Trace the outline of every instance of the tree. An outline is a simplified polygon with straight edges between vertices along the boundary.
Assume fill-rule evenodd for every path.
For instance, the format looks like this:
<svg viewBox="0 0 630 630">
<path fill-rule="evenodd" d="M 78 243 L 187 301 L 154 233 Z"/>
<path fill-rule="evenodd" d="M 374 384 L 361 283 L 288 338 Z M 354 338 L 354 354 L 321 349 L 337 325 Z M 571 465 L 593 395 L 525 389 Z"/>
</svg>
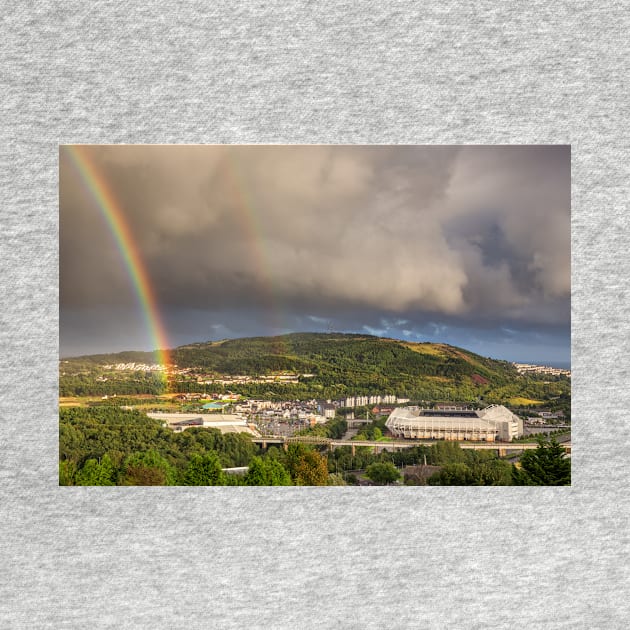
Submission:
<svg viewBox="0 0 630 630">
<path fill-rule="evenodd" d="M 366 470 L 365 475 L 367 477 L 379 485 L 388 485 L 396 481 L 400 478 L 400 473 L 396 467 L 390 462 L 378 462 L 369 465 Z"/>
<path fill-rule="evenodd" d="M 109 455 L 105 454 L 101 459 L 100 463 L 99 480 L 99 485 L 116 485 L 117 475 L 117 471 Z"/>
<path fill-rule="evenodd" d="M 288 471 L 277 459 L 269 458 L 254 457 L 250 462 L 248 471 L 245 477 L 245 485 L 252 486 L 287 486 L 292 485 L 291 477 Z"/>
<path fill-rule="evenodd" d="M 328 485 L 331 486 L 343 486 L 347 485 L 347 484 L 342 475 L 337 473 L 333 473 L 329 475 L 328 481 Z"/>
<path fill-rule="evenodd" d="M 128 464 L 126 468 L 125 473 L 122 479 L 122 485 L 133 486 L 154 486 L 175 485 L 167 483 L 167 477 L 164 471 L 158 468 L 142 465 L 144 464 Z"/>
<path fill-rule="evenodd" d="M 445 441 L 438 441 L 431 445 L 428 455 L 428 462 L 433 465 L 441 465 L 453 463 L 465 463 L 466 455 L 457 442 Z"/>
<path fill-rule="evenodd" d="M 104 455 L 100 462 L 95 459 L 88 459 L 80 470 L 76 473 L 75 478 L 76 485 L 87 486 L 108 486 L 115 485 L 116 477 L 116 471 L 110 458 L 108 455 Z"/>
<path fill-rule="evenodd" d="M 498 459 L 492 459 L 473 467 L 473 473 L 478 481 L 479 485 L 512 485 L 512 466 L 506 461 Z"/>
<path fill-rule="evenodd" d="M 470 467 L 463 463 L 456 463 L 444 464 L 441 470 L 429 477 L 428 482 L 429 485 L 457 486 L 466 485 L 477 485 L 475 477 Z"/>
<path fill-rule="evenodd" d="M 286 461 L 291 477 L 295 484 L 304 486 L 311 485 L 327 485 L 328 479 L 328 467 L 327 458 L 316 451 L 310 450 L 303 444 L 290 444 L 287 452 Z"/>
<path fill-rule="evenodd" d="M 328 479 L 328 470 L 327 459 L 319 453 L 315 451 L 307 451 L 300 459 L 296 467 L 296 481 L 297 485 L 310 486 L 318 486 L 327 485 Z"/>
<path fill-rule="evenodd" d="M 150 451 L 134 453 L 127 458 L 123 467 L 124 470 L 121 485 L 136 485 L 140 486 L 149 485 L 176 485 L 177 481 L 177 476 L 175 471 L 166 459 L 156 451 L 150 449 Z"/>
<path fill-rule="evenodd" d="M 538 439 L 538 446 L 536 450 L 526 451 L 520 459 L 520 468 L 513 466 L 513 477 L 515 485 L 546 485 L 555 486 L 571 484 L 571 460 L 565 457 L 564 450 L 553 436 L 549 441 L 541 435 Z"/>
<path fill-rule="evenodd" d="M 61 460 L 59 463 L 59 486 L 67 486 L 74 485 L 74 481 L 76 473 L 76 465 L 74 461 L 70 460 Z"/>
<path fill-rule="evenodd" d="M 184 485 L 195 486 L 208 486 L 225 485 L 225 475 L 222 469 L 220 461 L 217 454 L 211 451 L 203 455 L 195 454 L 192 456 L 184 476 Z"/>
</svg>

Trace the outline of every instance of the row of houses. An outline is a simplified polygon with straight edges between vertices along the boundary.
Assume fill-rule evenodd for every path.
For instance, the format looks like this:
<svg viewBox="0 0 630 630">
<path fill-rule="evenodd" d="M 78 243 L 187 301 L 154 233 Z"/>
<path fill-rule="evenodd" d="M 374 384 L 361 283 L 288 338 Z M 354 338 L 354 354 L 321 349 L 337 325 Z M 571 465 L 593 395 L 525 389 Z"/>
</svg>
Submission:
<svg viewBox="0 0 630 630">
<path fill-rule="evenodd" d="M 562 375 L 570 377 L 571 375 L 571 371 L 566 369 L 522 363 L 513 363 L 519 374 L 526 374 L 530 373 L 537 374 L 548 374 L 556 376 Z"/>
</svg>

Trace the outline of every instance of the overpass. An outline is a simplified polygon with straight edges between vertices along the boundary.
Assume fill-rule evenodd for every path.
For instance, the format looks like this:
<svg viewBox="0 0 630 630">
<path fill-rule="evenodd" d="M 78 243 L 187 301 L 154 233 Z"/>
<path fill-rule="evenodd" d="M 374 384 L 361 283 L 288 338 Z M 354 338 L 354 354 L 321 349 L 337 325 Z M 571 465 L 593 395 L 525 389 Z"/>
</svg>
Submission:
<svg viewBox="0 0 630 630">
<path fill-rule="evenodd" d="M 271 445 L 281 445 L 286 449 L 290 443 L 298 443 L 325 446 L 331 451 L 340 446 L 350 446 L 354 456 L 356 447 L 373 447 L 375 454 L 385 450 L 394 451 L 417 446 L 429 446 L 441 442 L 437 440 L 415 440 L 409 439 L 403 440 L 379 441 L 334 439 L 316 436 L 271 436 L 252 438 L 252 441 L 266 448 Z M 511 443 L 503 442 L 486 442 L 458 441 L 459 446 L 463 449 L 498 451 L 499 456 L 503 456 L 511 452 L 530 450 L 538 448 L 538 442 L 515 442 Z M 571 442 L 565 442 L 561 444 L 567 454 L 571 454 Z"/>
</svg>

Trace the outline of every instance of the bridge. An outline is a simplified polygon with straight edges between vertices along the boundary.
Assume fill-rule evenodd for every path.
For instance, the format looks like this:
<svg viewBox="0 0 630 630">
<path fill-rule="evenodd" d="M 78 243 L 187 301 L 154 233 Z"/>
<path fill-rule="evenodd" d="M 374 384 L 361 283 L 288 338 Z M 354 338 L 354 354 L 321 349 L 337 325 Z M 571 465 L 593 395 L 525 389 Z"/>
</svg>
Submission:
<svg viewBox="0 0 630 630">
<path fill-rule="evenodd" d="M 253 442 L 261 445 L 263 449 L 271 445 L 281 445 L 286 449 L 290 443 L 298 443 L 325 446 L 331 451 L 340 446 L 350 446 L 354 456 L 356 447 L 373 447 L 375 454 L 385 450 L 394 451 L 417 446 L 430 446 L 441 441 L 436 440 L 403 440 L 379 441 L 334 439 L 316 436 L 270 436 L 268 437 L 252 438 Z M 515 442 L 511 443 L 493 442 L 454 441 L 463 449 L 498 451 L 499 456 L 504 456 L 511 452 L 530 450 L 538 448 L 538 442 Z M 571 442 L 565 442 L 561 444 L 567 454 L 571 454 Z"/>
</svg>

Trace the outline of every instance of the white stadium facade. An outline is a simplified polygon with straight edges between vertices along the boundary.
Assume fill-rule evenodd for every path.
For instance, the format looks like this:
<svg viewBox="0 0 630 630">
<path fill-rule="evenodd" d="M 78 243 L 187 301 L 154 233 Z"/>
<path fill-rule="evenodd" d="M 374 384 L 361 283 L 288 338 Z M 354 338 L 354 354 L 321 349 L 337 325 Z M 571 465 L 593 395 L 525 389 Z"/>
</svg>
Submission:
<svg viewBox="0 0 630 630">
<path fill-rule="evenodd" d="M 425 439 L 487 441 L 497 441 L 508 442 L 523 435 L 523 421 L 504 406 L 500 405 L 493 405 L 479 410 L 448 410 L 422 409 L 418 407 L 403 407 L 395 409 L 390 415 L 385 425 L 394 436 L 415 439 Z"/>
</svg>

